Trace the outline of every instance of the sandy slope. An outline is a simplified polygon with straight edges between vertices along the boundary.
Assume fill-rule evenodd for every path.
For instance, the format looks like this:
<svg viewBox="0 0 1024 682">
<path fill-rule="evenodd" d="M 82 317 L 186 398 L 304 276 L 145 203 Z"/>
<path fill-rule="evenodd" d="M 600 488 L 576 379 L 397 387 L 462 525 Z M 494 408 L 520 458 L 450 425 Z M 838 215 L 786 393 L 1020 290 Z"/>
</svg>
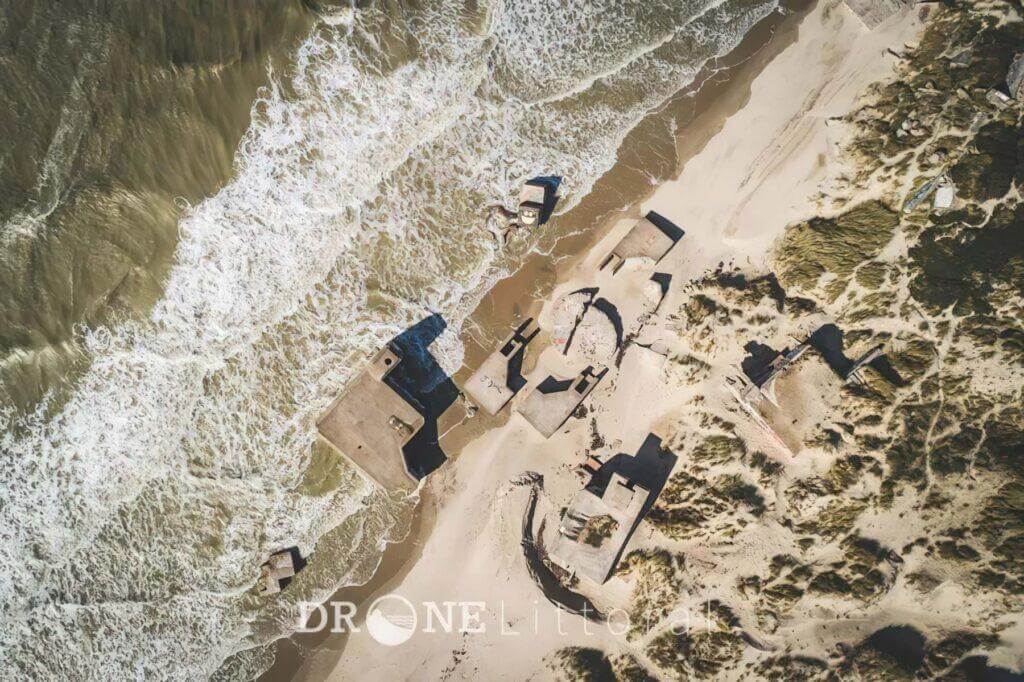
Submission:
<svg viewBox="0 0 1024 682">
<path fill-rule="evenodd" d="M 662 356 L 637 349 L 628 352 L 619 371 L 607 378 L 589 398 L 594 411 L 587 419 L 572 419 L 547 442 L 516 413 L 502 426 L 473 441 L 454 462 L 434 475 L 428 484 L 441 500 L 436 524 L 416 564 L 392 591 L 415 602 L 455 600 L 487 603 L 481 621 L 486 633 L 419 633 L 397 649 L 379 645 L 364 631 L 351 637 L 332 679 L 458 679 L 478 677 L 516 679 L 545 675 L 542 660 L 558 648 L 572 645 L 593 646 L 611 652 L 634 650 L 631 643 L 605 626 L 586 625 L 578 616 L 561 615 L 548 605 L 527 572 L 520 544 L 521 522 L 530 489 L 510 482 L 525 470 L 537 471 L 546 480 L 537 516 L 546 515 L 549 528 L 580 483 L 570 470 L 590 443 L 590 416 L 595 418 L 608 450 L 633 453 L 651 432 L 664 436 L 677 427 L 676 408 L 692 396 L 666 379 Z M 684 283 L 723 262 L 763 264 L 767 249 L 787 224 L 817 213 L 816 195 L 841 171 L 834 156 L 837 128 L 826 124 L 827 118 L 848 112 L 866 85 L 887 75 L 893 65 L 885 50 L 913 39 L 921 24 L 914 14 L 895 17 L 871 33 L 843 7 L 826 0 L 803 20 L 797 41 L 778 56 L 754 81 L 749 102 L 674 179 L 661 185 L 639 211 L 655 210 L 682 226 L 687 233 L 658 269 L 674 274 L 666 310 L 675 309 L 687 298 Z M 556 293 L 588 283 L 607 248 L 621 237 L 635 218 L 624 217 L 570 275 Z M 735 557 L 708 545 L 690 548 L 690 571 L 721 571 Z M 604 609 L 625 603 L 630 587 L 615 577 L 602 588 L 581 585 Z M 635 535 L 631 546 L 642 546 L 653 531 L 644 523 Z M 770 522 L 757 532 L 772 534 Z M 729 366 L 712 370 L 723 375 Z"/>
</svg>

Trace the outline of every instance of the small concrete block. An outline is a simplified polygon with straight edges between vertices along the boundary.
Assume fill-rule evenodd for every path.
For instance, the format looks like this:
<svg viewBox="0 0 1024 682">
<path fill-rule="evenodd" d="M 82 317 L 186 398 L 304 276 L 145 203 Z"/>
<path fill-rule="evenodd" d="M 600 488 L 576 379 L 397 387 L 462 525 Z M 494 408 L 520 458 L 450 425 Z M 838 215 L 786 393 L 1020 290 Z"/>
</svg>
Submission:
<svg viewBox="0 0 1024 682">
<path fill-rule="evenodd" d="M 1024 52 L 1015 55 L 1015 58 L 1008 72 L 1007 79 L 1007 85 L 1010 95 L 1016 99 L 1024 101 Z"/>
<path fill-rule="evenodd" d="M 534 227 L 539 225 L 544 210 L 547 193 L 547 186 L 537 181 L 528 181 L 521 189 L 518 211 L 518 219 L 520 224 L 526 227 Z"/>
</svg>

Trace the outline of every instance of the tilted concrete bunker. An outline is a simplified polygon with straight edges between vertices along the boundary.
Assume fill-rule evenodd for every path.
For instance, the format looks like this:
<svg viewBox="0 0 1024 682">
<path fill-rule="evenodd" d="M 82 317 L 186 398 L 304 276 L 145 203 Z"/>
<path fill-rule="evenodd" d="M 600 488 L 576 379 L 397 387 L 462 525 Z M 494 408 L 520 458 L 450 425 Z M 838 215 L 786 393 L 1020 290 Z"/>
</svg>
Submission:
<svg viewBox="0 0 1024 682">
<path fill-rule="evenodd" d="M 527 382 L 521 373 L 526 347 L 540 331 L 532 318 L 528 318 L 493 352 L 486 359 L 465 383 L 464 390 L 480 406 L 491 415 L 497 414 L 519 391 Z"/>
<path fill-rule="evenodd" d="M 369 367 L 362 372 L 332 405 L 317 426 L 322 437 L 353 464 L 368 478 L 389 491 L 401 490 L 410 491 L 417 487 L 419 481 L 409 473 L 401 449 L 426 422 L 416 408 L 386 383 L 387 377 L 401 363 L 401 358 L 392 347 L 385 347 L 373 359 Z"/>
</svg>

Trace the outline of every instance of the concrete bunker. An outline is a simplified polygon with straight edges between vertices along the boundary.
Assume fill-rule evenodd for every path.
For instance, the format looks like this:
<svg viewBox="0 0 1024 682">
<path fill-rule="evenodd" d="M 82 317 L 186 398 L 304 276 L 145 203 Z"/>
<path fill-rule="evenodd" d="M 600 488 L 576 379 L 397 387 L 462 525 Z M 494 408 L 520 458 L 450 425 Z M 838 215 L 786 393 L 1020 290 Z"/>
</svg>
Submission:
<svg viewBox="0 0 1024 682">
<path fill-rule="evenodd" d="M 491 415 L 497 414 L 527 383 L 521 372 L 527 346 L 540 331 L 532 318 L 528 318 L 504 341 L 498 349 L 492 352 L 464 384 L 464 390 L 473 400 Z"/>
<path fill-rule="evenodd" d="M 272 595 L 281 591 L 290 583 L 294 576 L 306 566 L 307 562 L 297 547 L 291 547 L 271 554 L 261 566 L 260 577 L 258 585 L 259 594 L 266 596 Z"/>
<path fill-rule="evenodd" d="M 317 426 L 321 435 L 365 476 L 389 491 L 401 490 L 410 491 L 416 488 L 418 481 L 408 470 L 401 449 L 425 423 L 424 418 L 416 408 L 385 382 L 387 378 L 403 360 L 394 347 L 389 345 L 376 354 L 370 364 L 332 405 Z"/>
<path fill-rule="evenodd" d="M 683 235 L 683 230 L 667 219 L 652 211 L 635 223 L 628 233 L 618 242 L 601 264 L 599 269 L 611 268 L 613 273 L 617 273 L 628 259 L 644 259 L 656 264 L 667 254 Z"/>
<path fill-rule="evenodd" d="M 549 555 L 554 563 L 572 574 L 585 576 L 600 585 L 608 579 L 637 525 L 654 503 L 676 463 L 677 456 L 661 447 L 661 439 L 650 433 L 635 455 L 618 454 L 606 463 L 588 463 L 592 474 L 591 482 L 576 493 L 562 514 L 557 533 L 549 549 Z M 596 464 L 601 464 L 598 470 L 591 469 Z"/>
<path fill-rule="evenodd" d="M 537 178 L 525 183 L 521 189 L 518 207 L 518 217 L 521 225 L 531 228 L 539 225 L 544 215 L 547 202 L 548 186 Z"/>
<path fill-rule="evenodd" d="M 844 0 L 847 6 L 861 21 L 869 29 L 873 29 L 892 16 L 910 5 L 909 0 Z"/>
<path fill-rule="evenodd" d="M 541 381 L 518 407 L 520 414 L 545 437 L 550 437 L 569 417 L 586 398 L 608 371 L 606 366 L 597 371 L 592 366 L 588 366 L 576 377 L 569 379 L 559 379 L 551 374 Z"/>
</svg>

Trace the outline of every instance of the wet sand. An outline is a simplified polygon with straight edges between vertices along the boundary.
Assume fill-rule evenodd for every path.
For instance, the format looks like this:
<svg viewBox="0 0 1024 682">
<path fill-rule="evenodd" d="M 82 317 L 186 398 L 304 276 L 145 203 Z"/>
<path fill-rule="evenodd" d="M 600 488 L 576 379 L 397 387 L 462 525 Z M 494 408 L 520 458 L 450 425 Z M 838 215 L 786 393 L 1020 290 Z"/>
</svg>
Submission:
<svg viewBox="0 0 1024 682">
<path fill-rule="evenodd" d="M 811 0 L 786 1 L 786 13 L 775 13 L 758 24 L 732 53 L 705 67 L 694 82 L 649 115 L 624 140 L 616 163 L 595 185 L 594 189 L 576 208 L 551 220 L 538 248 L 515 274 L 495 284 L 466 323 L 461 338 L 466 348 L 464 365 L 453 379 L 460 385 L 520 319 L 538 314 L 546 297 L 568 277 L 577 264 L 623 217 L 640 216 L 638 204 L 653 194 L 661 182 L 679 175 L 688 160 L 699 153 L 732 116 L 748 103 L 751 83 L 774 58 L 795 40 L 800 21 L 815 6 Z M 439 476 L 434 475 L 424 488 L 409 535 L 401 542 L 388 545 L 372 578 L 366 584 L 341 588 L 329 601 L 350 601 L 360 606 L 357 625 L 365 615 L 363 607 L 401 582 L 416 563 L 434 526 L 438 510 L 447 496 Z M 276 664 L 260 678 L 264 682 L 323 679 L 342 658 L 348 639 L 347 635 L 325 633 L 297 634 L 276 643 Z M 439 421 L 442 448 L 454 460 L 467 444 L 509 420 L 507 409 L 494 418 L 481 411 L 464 425 L 462 408 L 456 404 Z M 524 373 L 532 369 L 533 359 L 528 358 Z M 534 341 L 539 346 L 545 342 L 543 336 Z"/>
</svg>

